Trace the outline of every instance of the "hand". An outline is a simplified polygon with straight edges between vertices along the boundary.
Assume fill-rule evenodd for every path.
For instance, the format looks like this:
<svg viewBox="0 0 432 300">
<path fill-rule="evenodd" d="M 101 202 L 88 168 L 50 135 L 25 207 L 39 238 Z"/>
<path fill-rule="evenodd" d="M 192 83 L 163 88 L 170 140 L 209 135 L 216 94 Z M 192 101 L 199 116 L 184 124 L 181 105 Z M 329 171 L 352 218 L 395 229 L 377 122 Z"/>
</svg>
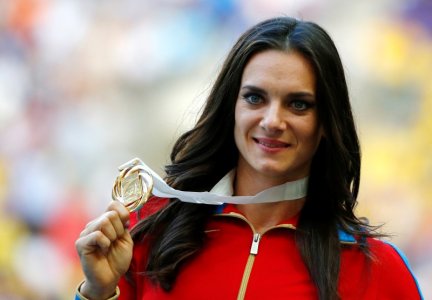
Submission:
<svg viewBox="0 0 432 300">
<path fill-rule="evenodd" d="M 75 244 L 78 252 L 85 277 L 85 281 L 81 288 L 81 293 L 86 297 L 93 299 L 106 299 L 110 297 L 115 293 L 115 289 L 121 276 L 125 274 L 129 267 L 132 258 L 133 242 L 129 232 L 126 228 L 129 218 L 129 211 L 119 202 L 113 200 L 104 214 L 87 224 L 86 228 L 82 231 Z"/>
</svg>

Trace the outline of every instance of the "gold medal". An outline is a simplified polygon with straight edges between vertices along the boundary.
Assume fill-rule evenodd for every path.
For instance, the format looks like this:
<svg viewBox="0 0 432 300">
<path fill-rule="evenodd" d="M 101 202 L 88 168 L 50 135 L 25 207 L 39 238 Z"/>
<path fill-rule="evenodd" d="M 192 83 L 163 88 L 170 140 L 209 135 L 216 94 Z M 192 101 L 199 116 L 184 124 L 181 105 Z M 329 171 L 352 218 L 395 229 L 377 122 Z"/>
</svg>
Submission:
<svg viewBox="0 0 432 300">
<path fill-rule="evenodd" d="M 141 164 L 139 159 L 134 159 L 119 167 L 119 174 L 116 179 L 112 191 L 112 199 L 121 202 L 130 212 L 138 210 L 149 198 L 151 196 L 153 187 L 153 177 Z"/>
</svg>

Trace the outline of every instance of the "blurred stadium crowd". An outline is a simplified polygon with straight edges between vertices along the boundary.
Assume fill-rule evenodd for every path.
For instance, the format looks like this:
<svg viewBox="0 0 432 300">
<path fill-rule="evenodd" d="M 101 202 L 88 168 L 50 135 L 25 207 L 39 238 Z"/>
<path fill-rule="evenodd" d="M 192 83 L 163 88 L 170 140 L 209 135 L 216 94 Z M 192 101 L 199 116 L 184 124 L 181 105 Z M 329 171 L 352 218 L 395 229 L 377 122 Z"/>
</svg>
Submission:
<svg viewBox="0 0 432 300">
<path fill-rule="evenodd" d="M 288 1 L 278 0 L 123 0 L 0 0 L 0 299 L 71 299 L 75 288 L 82 277 L 73 242 L 89 220 L 103 211 L 109 200 L 117 166 L 137 155 L 162 174 L 163 166 L 168 160 L 170 147 L 178 134 L 193 123 L 208 89 L 228 49 L 242 31 L 252 24 L 267 17 L 286 15 L 316 21 L 329 31 L 339 48 L 345 64 L 363 149 L 364 159 L 359 214 L 368 216 L 372 224 L 384 224 L 383 230 L 395 236 L 392 241 L 405 251 L 418 278 L 426 299 L 432 299 L 432 218 L 432 140 L 432 2 L 428 0 L 378 0 L 359 1 L 325 0 Z"/>
</svg>

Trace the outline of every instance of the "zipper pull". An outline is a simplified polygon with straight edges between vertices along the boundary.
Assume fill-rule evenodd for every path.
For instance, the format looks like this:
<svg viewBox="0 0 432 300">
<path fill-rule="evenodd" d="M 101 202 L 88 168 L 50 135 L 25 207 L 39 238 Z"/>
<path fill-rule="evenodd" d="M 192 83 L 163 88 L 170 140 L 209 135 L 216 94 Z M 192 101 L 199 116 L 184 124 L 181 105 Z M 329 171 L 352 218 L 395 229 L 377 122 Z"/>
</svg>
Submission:
<svg viewBox="0 0 432 300">
<path fill-rule="evenodd" d="M 252 244 L 251 246 L 250 253 L 256 255 L 258 252 L 258 248 L 261 236 L 259 233 L 255 233 L 253 236 Z"/>
</svg>

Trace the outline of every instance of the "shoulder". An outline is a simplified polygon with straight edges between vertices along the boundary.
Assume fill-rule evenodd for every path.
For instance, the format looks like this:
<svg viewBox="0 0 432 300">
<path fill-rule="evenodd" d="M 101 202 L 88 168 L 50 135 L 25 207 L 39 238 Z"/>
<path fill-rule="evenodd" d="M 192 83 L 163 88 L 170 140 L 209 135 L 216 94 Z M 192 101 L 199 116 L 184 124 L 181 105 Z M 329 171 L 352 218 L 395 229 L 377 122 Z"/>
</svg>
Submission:
<svg viewBox="0 0 432 300">
<path fill-rule="evenodd" d="M 418 283 L 412 271 L 407 258 L 403 252 L 396 246 L 392 243 L 372 238 L 368 238 L 367 241 L 372 257 L 371 259 L 379 281 L 381 286 L 390 293 L 397 297 L 404 295 L 403 299 L 414 299 L 414 295 L 418 296 L 417 300 L 422 298 Z"/>
<path fill-rule="evenodd" d="M 390 243 L 374 238 L 367 238 L 361 242 L 353 237 L 348 240 L 344 238 L 341 256 L 340 281 L 340 290 L 342 298 L 355 299 L 423 299 L 417 282 L 410 268 L 407 258 L 397 247 Z M 369 250 L 368 253 L 362 250 L 363 246 L 367 246 Z"/>
<path fill-rule="evenodd" d="M 371 252 L 372 256 L 372 260 L 376 262 L 379 265 L 389 268 L 398 268 L 409 271 L 410 268 L 407 257 L 405 255 L 398 247 L 393 244 L 389 242 L 374 238 L 368 238 L 367 243 Z"/>
</svg>

